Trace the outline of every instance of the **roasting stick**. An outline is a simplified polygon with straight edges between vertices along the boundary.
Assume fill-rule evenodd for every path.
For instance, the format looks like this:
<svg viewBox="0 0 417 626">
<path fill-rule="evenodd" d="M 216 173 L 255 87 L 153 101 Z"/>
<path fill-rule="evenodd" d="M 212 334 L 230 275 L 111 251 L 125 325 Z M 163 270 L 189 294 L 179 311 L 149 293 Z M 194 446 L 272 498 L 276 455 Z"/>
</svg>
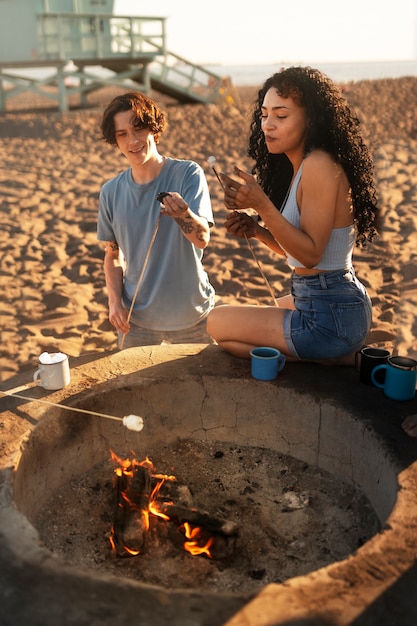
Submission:
<svg viewBox="0 0 417 626">
<path fill-rule="evenodd" d="M 160 221 L 161 215 L 159 214 L 152 236 L 145 259 L 142 268 L 136 287 L 127 318 L 127 322 L 129 322 L 133 311 L 134 305 L 136 300 L 140 285 L 142 281 L 147 265 L 149 259 L 153 244 L 155 240 Z M 124 343 L 126 334 L 123 334 L 120 345 L 120 350 L 122 350 Z"/>
<path fill-rule="evenodd" d="M 274 304 L 277 308 L 279 306 L 277 301 L 273 290 L 268 280 L 263 271 L 259 261 L 256 256 L 253 248 L 248 238 L 245 233 L 245 239 L 253 257 L 256 263 L 263 278 L 267 288 L 269 291 Z"/>
<path fill-rule="evenodd" d="M 118 417 L 97 412 L 78 408 L 56 403 L 19 394 L 0 390 L 1 394 L 11 397 L 27 400 L 31 402 L 40 403 L 68 410 L 96 416 L 103 418 L 119 421 L 122 421 L 124 426 L 131 430 L 140 431 L 142 430 L 144 424 L 142 416 L 132 415 L 134 414 L 122 417 Z"/>
<path fill-rule="evenodd" d="M 256 263 L 267 288 L 271 296 L 275 306 L 279 306 L 276 299 L 274 292 L 264 272 L 251 244 L 245 232 L 244 234 L 245 240 L 252 255 L 254 260 Z M 215 167 L 216 158 L 214 156 L 210 156 L 207 160 L 209 164 L 212 168 L 223 190 L 224 187 L 219 175 Z"/>
</svg>

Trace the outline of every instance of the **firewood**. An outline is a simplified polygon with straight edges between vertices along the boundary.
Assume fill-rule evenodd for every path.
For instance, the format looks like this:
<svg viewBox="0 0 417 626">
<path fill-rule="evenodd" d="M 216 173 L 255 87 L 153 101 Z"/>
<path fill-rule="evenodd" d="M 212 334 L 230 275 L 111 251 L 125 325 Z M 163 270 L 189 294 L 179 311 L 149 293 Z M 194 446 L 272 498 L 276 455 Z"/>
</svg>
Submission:
<svg viewBox="0 0 417 626">
<path fill-rule="evenodd" d="M 113 530 L 113 543 L 117 556 L 123 556 L 136 555 L 143 551 L 148 524 L 148 511 L 151 483 L 150 475 L 146 467 L 138 466 L 130 468 L 131 475 L 124 473 L 116 478 L 116 486 L 117 498 Z"/>
</svg>

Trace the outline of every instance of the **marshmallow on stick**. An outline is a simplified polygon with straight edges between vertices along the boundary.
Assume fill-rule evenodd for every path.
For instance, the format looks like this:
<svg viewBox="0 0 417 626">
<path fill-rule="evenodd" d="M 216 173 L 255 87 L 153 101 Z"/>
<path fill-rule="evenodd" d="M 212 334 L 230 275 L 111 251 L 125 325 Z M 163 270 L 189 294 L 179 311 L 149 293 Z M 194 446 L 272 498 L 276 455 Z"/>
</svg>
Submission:
<svg viewBox="0 0 417 626">
<path fill-rule="evenodd" d="M 133 415 L 135 414 L 130 414 L 130 415 L 123 417 L 123 425 L 130 430 L 133 430 L 139 432 L 143 429 L 144 423 L 143 419 L 141 416 Z"/>
<path fill-rule="evenodd" d="M 224 189 L 224 187 L 219 175 L 217 171 L 215 166 L 216 160 L 215 156 L 209 156 L 207 160 L 207 161 L 212 168 L 222 188 Z"/>
<path fill-rule="evenodd" d="M 144 423 L 142 416 L 132 415 L 134 414 L 122 417 L 118 417 L 75 407 L 64 405 L 40 399 L 0 390 L 0 393 L 7 396 L 27 400 L 31 402 L 40 403 L 68 410 L 82 413 L 97 416 L 103 418 L 121 421 L 126 428 L 139 432 L 143 429 Z"/>
</svg>

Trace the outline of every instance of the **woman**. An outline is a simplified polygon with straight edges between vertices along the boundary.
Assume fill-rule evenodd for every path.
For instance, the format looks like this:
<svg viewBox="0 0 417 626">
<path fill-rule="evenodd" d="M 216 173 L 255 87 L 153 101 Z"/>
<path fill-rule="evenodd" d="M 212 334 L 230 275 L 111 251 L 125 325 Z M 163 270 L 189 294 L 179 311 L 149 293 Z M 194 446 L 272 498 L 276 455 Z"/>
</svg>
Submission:
<svg viewBox="0 0 417 626">
<path fill-rule="evenodd" d="M 287 360 L 322 361 L 351 364 L 355 353 L 363 344 L 371 325 L 372 306 L 366 290 L 356 277 L 352 265 L 352 254 L 355 242 L 359 245 L 372 240 L 376 232 L 377 209 L 371 159 L 361 136 L 358 122 L 338 88 L 322 73 L 308 67 L 293 67 L 275 74 L 267 80 L 259 91 L 252 118 L 248 153 L 255 161 L 253 176 L 235 167 L 235 178 L 222 174 L 225 205 L 231 212 L 226 222 L 227 231 L 237 237 L 255 237 L 277 253 L 285 256 L 292 269 L 291 293 L 277 300 L 279 306 L 220 306 L 212 310 L 208 317 L 208 332 L 224 349 L 239 357 L 249 358 L 249 352 L 253 347 L 265 345 L 275 347 L 287 356 Z M 241 209 L 255 209 L 260 219 L 255 221 Z"/>
</svg>

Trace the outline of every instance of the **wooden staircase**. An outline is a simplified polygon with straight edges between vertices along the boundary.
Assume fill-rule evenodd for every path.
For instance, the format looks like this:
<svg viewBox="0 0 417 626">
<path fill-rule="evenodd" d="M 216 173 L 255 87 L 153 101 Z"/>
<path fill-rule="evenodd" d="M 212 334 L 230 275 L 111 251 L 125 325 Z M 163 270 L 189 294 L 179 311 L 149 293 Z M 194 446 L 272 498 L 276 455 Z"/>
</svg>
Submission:
<svg viewBox="0 0 417 626">
<path fill-rule="evenodd" d="M 231 103 L 238 103 L 239 96 L 230 78 L 215 73 L 202 66 L 191 62 L 171 52 L 166 52 L 165 54 L 156 56 L 148 63 L 138 63 L 133 59 L 110 59 L 101 61 L 102 66 L 113 72 L 113 76 L 108 77 L 105 82 L 109 84 L 116 84 L 125 88 L 127 79 L 134 82 L 135 87 L 147 93 L 152 89 L 169 96 L 183 103 L 216 103 L 220 101 L 225 101 Z M 96 88 L 95 84 L 90 87 Z"/>
</svg>

